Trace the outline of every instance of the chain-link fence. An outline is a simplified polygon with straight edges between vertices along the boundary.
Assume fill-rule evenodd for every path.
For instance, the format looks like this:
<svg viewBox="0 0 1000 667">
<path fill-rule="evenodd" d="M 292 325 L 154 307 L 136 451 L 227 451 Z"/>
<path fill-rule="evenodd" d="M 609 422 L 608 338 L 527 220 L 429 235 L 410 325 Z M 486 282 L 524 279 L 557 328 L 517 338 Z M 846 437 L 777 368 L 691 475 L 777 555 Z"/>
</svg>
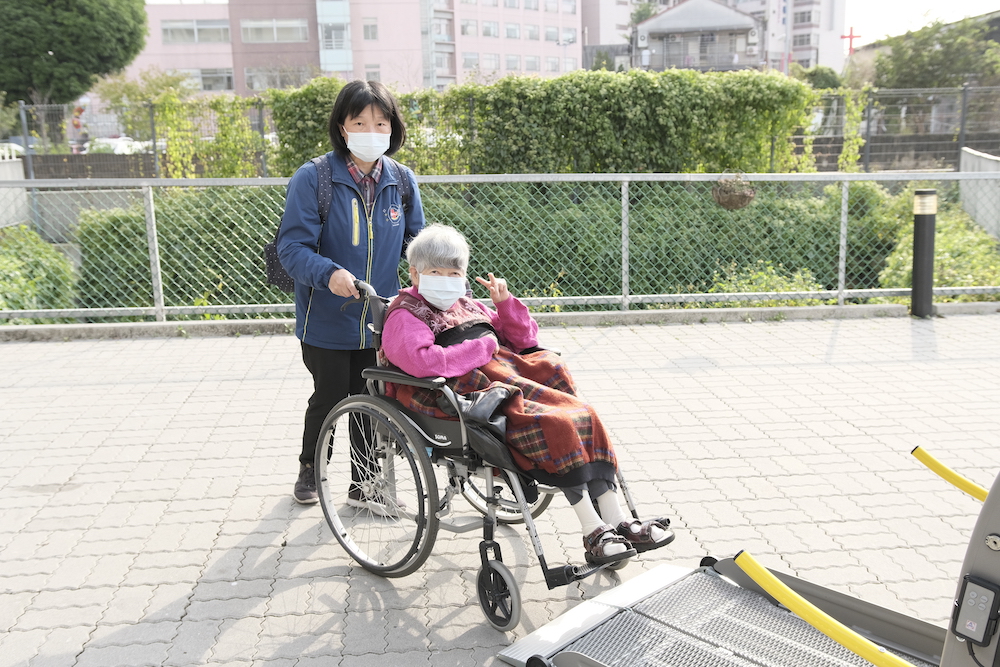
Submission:
<svg viewBox="0 0 1000 667">
<path fill-rule="evenodd" d="M 788 306 L 908 301 L 912 262 L 913 191 L 917 188 L 936 188 L 939 197 L 935 299 L 995 299 L 1000 290 L 1000 245 L 994 235 L 1000 227 L 1000 173 L 936 173 L 883 176 L 863 174 L 749 175 L 743 185 L 711 174 L 625 175 L 430 176 L 418 178 L 427 220 L 454 225 L 466 234 L 474 251 L 469 275 L 497 272 L 535 310 L 618 310 L 741 306 Z M 0 181 L 0 319 L 8 322 L 73 320 L 94 321 L 287 316 L 293 309 L 288 295 L 265 283 L 261 248 L 273 235 L 283 208 L 286 179 L 189 179 L 146 181 Z"/>
<path fill-rule="evenodd" d="M 228 176 L 233 174 L 219 172 L 220 150 L 233 151 L 235 142 L 240 159 L 248 164 L 241 176 L 268 176 L 268 155 L 276 140 L 269 110 L 261 100 L 224 98 L 186 107 L 180 117 L 170 105 L 139 104 L 115 107 L 100 102 L 52 105 L 19 105 L 17 122 L 0 141 L 28 148 L 22 154 L 25 177 L 29 179 L 74 178 L 172 178 L 190 176 Z M 186 145 L 183 153 L 170 150 L 172 142 Z"/>
</svg>

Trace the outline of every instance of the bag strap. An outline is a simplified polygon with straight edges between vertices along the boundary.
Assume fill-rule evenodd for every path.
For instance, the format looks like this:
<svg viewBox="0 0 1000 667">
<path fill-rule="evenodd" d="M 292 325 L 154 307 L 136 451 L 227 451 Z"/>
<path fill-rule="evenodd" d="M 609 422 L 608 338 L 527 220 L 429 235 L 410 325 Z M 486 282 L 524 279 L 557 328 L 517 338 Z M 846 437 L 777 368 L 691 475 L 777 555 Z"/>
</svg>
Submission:
<svg viewBox="0 0 1000 667">
<path fill-rule="evenodd" d="M 394 171 L 401 197 L 404 213 L 409 212 L 412 208 L 412 187 L 408 176 L 404 167 L 392 158 L 386 157 L 385 159 L 391 164 Z"/>
<path fill-rule="evenodd" d="M 310 160 L 315 164 L 317 171 L 317 193 L 318 209 L 321 221 L 321 228 L 327 221 L 333 198 L 332 179 L 332 170 L 328 159 L 326 155 L 321 155 Z"/>
<path fill-rule="evenodd" d="M 317 196 L 318 210 L 321 222 L 321 231 L 327 220 L 332 202 L 333 198 L 332 185 L 332 170 L 326 156 L 322 155 L 311 159 L 317 170 Z M 276 244 L 283 219 L 283 216 L 275 232 L 274 241 Z"/>
</svg>

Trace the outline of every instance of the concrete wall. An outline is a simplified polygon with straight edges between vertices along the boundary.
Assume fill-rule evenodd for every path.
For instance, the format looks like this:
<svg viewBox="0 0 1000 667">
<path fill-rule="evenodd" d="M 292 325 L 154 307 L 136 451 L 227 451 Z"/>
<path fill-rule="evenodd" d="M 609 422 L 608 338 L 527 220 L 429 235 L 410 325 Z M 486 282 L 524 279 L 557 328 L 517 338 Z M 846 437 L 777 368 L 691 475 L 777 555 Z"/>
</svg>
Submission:
<svg viewBox="0 0 1000 667">
<path fill-rule="evenodd" d="M 19 188 L 1 188 L 0 193 L 0 227 L 24 223 L 29 221 L 29 214 L 27 194 L 25 189 Z M 8 160 L 0 160 L 0 181 L 9 180 L 24 180 L 24 170 L 21 158 Z"/>
<path fill-rule="evenodd" d="M 995 237 L 1000 238 L 1000 181 L 961 181 L 960 186 L 960 195 L 963 208 L 978 224 Z M 960 160 L 960 172 L 1000 172 L 1000 157 L 983 153 L 967 148 L 963 148 Z"/>
</svg>

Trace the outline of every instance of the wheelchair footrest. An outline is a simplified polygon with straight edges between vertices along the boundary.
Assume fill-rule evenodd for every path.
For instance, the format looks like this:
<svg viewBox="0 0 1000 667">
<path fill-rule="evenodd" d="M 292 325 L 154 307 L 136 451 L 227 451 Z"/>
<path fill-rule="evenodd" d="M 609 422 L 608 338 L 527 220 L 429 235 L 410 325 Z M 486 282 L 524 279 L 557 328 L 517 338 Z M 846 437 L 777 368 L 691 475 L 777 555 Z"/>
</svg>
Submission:
<svg viewBox="0 0 1000 667">
<path fill-rule="evenodd" d="M 607 568 L 609 564 L 601 565 L 585 565 L 581 566 L 568 564 L 551 568 L 544 567 L 545 578 L 548 589 L 552 589 L 560 586 L 564 586 L 592 575 Z"/>
</svg>

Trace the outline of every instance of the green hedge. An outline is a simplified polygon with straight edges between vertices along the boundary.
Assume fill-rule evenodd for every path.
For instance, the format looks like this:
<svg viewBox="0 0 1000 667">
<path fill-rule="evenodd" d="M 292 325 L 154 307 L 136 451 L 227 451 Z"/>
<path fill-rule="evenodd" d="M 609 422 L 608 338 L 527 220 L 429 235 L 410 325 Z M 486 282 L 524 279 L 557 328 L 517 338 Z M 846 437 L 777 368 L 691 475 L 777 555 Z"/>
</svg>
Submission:
<svg viewBox="0 0 1000 667">
<path fill-rule="evenodd" d="M 0 310 L 55 309 L 76 307 L 73 270 L 71 262 L 62 254 L 26 225 L 0 228 Z M 32 323 L 49 323 L 65 320 L 49 319 L 32 319 Z M 25 322 L 22 320 L 0 320 L 0 324 Z"/>
<path fill-rule="evenodd" d="M 262 246 L 272 238 L 282 212 L 284 187 L 256 187 L 252 188 L 204 188 L 158 192 L 156 201 L 158 242 L 165 304 L 169 306 L 198 305 L 229 305 L 287 302 L 287 295 L 263 282 Z M 140 205 L 128 209 L 88 210 L 81 213 L 77 236 L 83 257 L 78 286 L 83 307 L 149 307 L 153 305 L 144 216 Z"/>
<path fill-rule="evenodd" d="M 577 173 L 769 171 L 791 171 L 811 168 L 808 159 L 794 157 L 791 137 L 804 126 L 815 93 L 808 85 L 780 74 L 747 70 L 721 73 L 672 70 L 657 73 L 635 70 L 625 73 L 582 70 L 551 79 L 520 76 L 505 77 L 495 83 L 452 86 L 443 92 L 429 91 L 399 95 L 410 139 L 397 157 L 420 173 Z M 288 175 L 310 158 L 328 150 L 327 119 L 343 80 L 318 78 L 299 89 L 270 92 L 272 113 L 280 144 L 275 166 L 277 173 Z"/>
</svg>

